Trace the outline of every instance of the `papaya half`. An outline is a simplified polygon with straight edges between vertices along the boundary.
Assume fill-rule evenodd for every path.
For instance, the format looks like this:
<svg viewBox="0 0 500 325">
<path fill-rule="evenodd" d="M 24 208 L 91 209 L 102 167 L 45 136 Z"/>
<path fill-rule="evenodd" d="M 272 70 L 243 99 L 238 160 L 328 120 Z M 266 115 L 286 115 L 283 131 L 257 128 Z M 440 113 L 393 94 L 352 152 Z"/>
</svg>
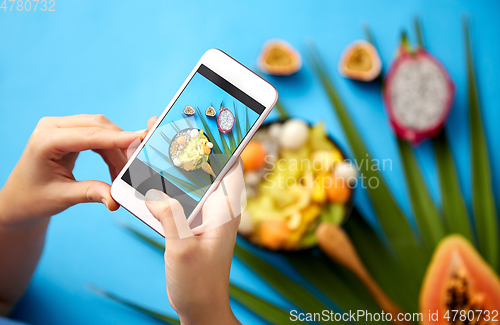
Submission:
<svg viewBox="0 0 500 325">
<path fill-rule="evenodd" d="M 450 235 L 442 240 L 435 252 L 426 273 L 420 295 L 420 311 L 423 315 L 422 325 L 472 324 L 482 325 L 496 323 L 500 317 L 500 281 L 497 274 L 493 270 L 481 257 L 470 243 L 460 235 Z"/>
</svg>

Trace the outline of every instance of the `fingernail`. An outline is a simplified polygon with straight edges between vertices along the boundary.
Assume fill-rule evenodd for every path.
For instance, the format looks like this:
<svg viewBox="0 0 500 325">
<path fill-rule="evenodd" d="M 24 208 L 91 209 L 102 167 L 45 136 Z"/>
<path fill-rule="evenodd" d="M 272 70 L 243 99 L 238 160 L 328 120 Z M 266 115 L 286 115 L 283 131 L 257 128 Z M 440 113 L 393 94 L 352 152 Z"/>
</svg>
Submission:
<svg viewBox="0 0 500 325">
<path fill-rule="evenodd" d="M 102 197 L 101 201 L 107 208 L 107 204 L 105 199 L 103 198 Z"/>
<path fill-rule="evenodd" d="M 128 139 L 130 139 L 134 138 L 134 140 L 139 139 L 142 137 L 141 135 L 134 131 L 121 131 L 120 135 Z"/>
<path fill-rule="evenodd" d="M 144 130 L 135 131 L 135 133 L 140 134 L 144 133 L 148 130 L 146 129 L 142 129 Z"/>
<path fill-rule="evenodd" d="M 164 201 L 164 195 L 163 193 L 159 191 L 154 189 L 151 189 L 146 193 L 145 198 L 146 202 L 150 202 L 151 203 L 159 201 Z"/>
</svg>

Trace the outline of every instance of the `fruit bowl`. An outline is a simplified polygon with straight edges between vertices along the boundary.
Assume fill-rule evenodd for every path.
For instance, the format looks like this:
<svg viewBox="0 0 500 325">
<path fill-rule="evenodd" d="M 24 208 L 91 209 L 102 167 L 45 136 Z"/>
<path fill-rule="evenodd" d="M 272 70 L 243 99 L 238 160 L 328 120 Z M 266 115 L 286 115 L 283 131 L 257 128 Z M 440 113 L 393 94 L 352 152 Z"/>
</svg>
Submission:
<svg viewBox="0 0 500 325">
<path fill-rule="evenodd" d="M 318 225 L 324 222 L 339 224 L 345 221 L 352 208 L 352 182 L 357 176 L 357 171 L 354 165 L 347 160 L 344 152 L 336 142 L 325 133 L 323 122 L 312 126 L 297 118 L 283 121 L 277 121 L 264 124 L 257 132 L 241 156 L 245 166 L 244 176 L 247 195 L 247 207 L 242 213 L 242 218 L 239 229 L 240 236 L 257 246 L 271 250 L 297 251 L 314 247 L 317 242 L 315 231 Z"/>
<path fill-rule="evenodd" d="M 202 167 L 203 163 L 208 161 L 209 156 L 211 152 L 211 144 L 203 131 L 195 128 L 185 128 L 187 129 L 180 130 L 171 140 L 169 148 L 169 156 L 175 166 L 185 171 L 193 171 Z"/>
</svg>

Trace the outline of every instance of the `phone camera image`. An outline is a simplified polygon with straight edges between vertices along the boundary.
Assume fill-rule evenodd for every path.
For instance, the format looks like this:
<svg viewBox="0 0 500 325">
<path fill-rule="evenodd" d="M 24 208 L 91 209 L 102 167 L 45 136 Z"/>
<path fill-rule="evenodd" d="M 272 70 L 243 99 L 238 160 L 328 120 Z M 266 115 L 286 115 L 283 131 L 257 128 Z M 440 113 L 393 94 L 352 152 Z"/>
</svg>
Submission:
<svg viewBox="0 0 500 325">
<path fill-rule="evenodd" d="M 179 201 L 184 209 L 185 216 L 189 216 L 214 182 L 243 140 L 264 111 L 265 107 L 210 69 L 202 64 L 169 110 L 122 177 L 125 182 L 136 189 L 140 194 L 145 195 L 149 189 L 156 189 Z"/>
</svg>

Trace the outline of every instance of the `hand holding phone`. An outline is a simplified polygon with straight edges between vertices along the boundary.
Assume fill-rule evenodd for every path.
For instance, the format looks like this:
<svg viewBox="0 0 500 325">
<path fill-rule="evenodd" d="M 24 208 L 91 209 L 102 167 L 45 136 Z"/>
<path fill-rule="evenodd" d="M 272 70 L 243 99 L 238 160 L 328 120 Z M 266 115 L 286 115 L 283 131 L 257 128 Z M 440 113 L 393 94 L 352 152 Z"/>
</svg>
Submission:
<svg viewBox="0 0 500 325">
<path fill-rule="evenodd" d="M 204 220 L 202 225 L 193 229 L 190 236 L 185 233 L 191 231 L 186 218 L 182 212 L 182 207 L 179 202 L 168 197 L 162 192 L 153 189 L 148 191 L 145 198 L 147 207 L 154 217 L 160 221 L 164 230 L 165 238 L 165 269 L 167 281 L 167 290 L 170 303 L 178 314 L 182 324 L 239 324 L 231 310 L 229 302 L 229 274 L 237 230 L 240 220 L 239 216 L 232 218 L 227 209 L 219 209 L 227 204 L 227 198 L 222 187 L 220 186 L 208 196 L 201 212 Z M 239 176 L 242 171 L 242 163 L 240 159 L 231 169 L 223 180 L 227 185 L 226 190 L 230 193 L 229 197 L 237 200 L 243 191 L 244 186 Z M 211 225 L 208 231 L 206 225 Z"/>
<path fill-rule="evenodd" d="M 225 186 L 221 180 L 238 158 L 243 149 L 274 106 L 278 96 L 275 88 L 226 54 L 219 50 L 212 49 L 205 53 L 149 132 L 112 185 L 111 194 L 115 200 L 160 234 L 165 235 L 161 225 L 144 204 L 144 197 L 149 190 L 154 189 L 159 190 L 178 201 L 191 228 L 201 223 L 199 219 L 193 222 L 211 193 L 221 184 L 224 191 Z M 240 206 L 227 206 L 234 216 L 239 215 Z"/>
</svg>

